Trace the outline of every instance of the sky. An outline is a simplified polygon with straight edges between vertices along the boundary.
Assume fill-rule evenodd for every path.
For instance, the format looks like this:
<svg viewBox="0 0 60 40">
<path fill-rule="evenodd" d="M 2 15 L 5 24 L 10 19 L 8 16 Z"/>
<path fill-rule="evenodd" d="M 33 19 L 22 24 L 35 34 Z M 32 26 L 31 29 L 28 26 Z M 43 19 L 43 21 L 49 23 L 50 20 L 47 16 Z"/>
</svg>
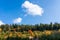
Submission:
<svg viewBox="0 0 60 40">
<path fill-rule="evenodd" d="M 54 22 L 60 23 L 60 0 L 0 0 L 0 25 L 5 24 L 34 24 L 47 23 L 51 23 L 49 22 L 56 23 Z"/>
</svg>

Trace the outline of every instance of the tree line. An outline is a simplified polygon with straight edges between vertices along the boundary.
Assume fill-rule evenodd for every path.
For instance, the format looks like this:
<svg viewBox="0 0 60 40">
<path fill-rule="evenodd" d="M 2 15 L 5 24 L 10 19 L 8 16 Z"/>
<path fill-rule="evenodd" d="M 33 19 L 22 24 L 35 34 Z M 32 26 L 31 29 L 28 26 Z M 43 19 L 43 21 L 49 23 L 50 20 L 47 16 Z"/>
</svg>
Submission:
<svg viewBox="0 0 60 40">
<path fill-rule="evenodd" d="M 17 24 L 13 24 L 7 25 L 9 24 L 1 25 L 0 27 L 4 32 L 7 31 L 21 31 L 19 32 L 31 30 L 34 31 L 38 31 L 51 30 L 59 30 L 60 28 L 60 23 L 54 23 L 53 25 L 52 21 L 50 24 L 41 24 L 43 23 L 32 25 L 28 25 L 20 24 L 22 25 Z"/>
</svg>

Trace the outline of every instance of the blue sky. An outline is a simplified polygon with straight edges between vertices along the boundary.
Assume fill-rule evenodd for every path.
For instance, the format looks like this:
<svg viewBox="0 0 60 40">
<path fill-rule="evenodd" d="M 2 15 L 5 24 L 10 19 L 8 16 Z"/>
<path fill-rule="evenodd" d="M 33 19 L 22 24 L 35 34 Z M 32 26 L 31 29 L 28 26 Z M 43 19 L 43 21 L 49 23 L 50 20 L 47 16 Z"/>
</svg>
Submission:
<svg viewBox="0 0 60 40">
<path fill-rule="evenodd" d="M 19 23 L 19 24 L 39 24 L 39 23 L 50 23 L 50 22 L 53 22 L 54 23 L 54 22 L 57 22 L 60 23 L 60 0 L 0 0 L 0 21 L 2 21 L 0 23 L 2 22 L 2 25 L 4 22 L 5 24 L 13 24 L 13 23 Z M 38 5 L 34 8 L 35 9 L 36 7 L 38 8 L 37 6 L 39 6 L 39 8 L 42 8 L 43 10 L 37 9 L 37 11 L 35 10 L 35 11 L 31 8 L 34 12 L 32 12 L 31 10 L 28 9 L 30 8 L 30 4 L 29 4 L 29 6 L 23 5 L 26 1 L 28 1 L 29 3 L 34 4 L 31 6 L 34 7 L 33 5 Z M 16 20 L 19 19 L 19 21 Z M 24 6 L 22 7 L 22 5 Z M 41 11 L 43 11 L 42 13 Z M 36 14 L 33 14 L 36 13 Z M 17 22 L 14 21 L 17 21 Z M 40 12 L 39 11 L 40 10 Z M 39 14 L 39 13 L 41 13 Z M 27 10 L 27 11 L 26 10 Z M 38 14 L 37 13 L 38 13 Z"/>
</svg>

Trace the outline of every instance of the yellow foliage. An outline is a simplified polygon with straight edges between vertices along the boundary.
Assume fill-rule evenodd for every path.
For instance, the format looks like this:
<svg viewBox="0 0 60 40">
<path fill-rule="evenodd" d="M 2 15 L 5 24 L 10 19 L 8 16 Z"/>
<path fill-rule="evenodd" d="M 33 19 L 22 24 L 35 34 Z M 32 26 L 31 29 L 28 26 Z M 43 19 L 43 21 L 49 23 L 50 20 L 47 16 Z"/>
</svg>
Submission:
<svg viewBox="0 0 60 40">
<path fill-rule="evenodd" d="M 1 27 L 0 29 L 0 33 L 2 31 Z"/>
<path fill-rule="evenodd" d="M 17 34 L 18 37 L 21 37 L 22 34 L 19 32 Z"/>
<path fill-rule="evenodd" d="M 57 31 L 60 32 L 60 29 Z"/>
<path fill-rule="evenodd" d="M 12 37 L 13 34 L 14 33 L 10 32 L 9 37 Z"/>
<path fill-rule="evenodd" d="M 43 32 L 47 35 L 51 35 L 52 31 L 49 31 L 47 30 Z"/>
<path fill-rule="evenodd" d="M 8 36 L 6 33 L 4 36 L 5 39 L 9 37 Z"/>
</svg>

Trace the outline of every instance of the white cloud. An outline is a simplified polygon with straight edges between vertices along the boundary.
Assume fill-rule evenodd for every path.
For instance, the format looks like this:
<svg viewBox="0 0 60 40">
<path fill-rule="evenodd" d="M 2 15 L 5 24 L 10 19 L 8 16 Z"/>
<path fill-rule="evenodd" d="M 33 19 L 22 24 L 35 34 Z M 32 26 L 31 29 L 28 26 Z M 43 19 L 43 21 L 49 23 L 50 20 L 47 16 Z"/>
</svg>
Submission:
<svg viewBox="0 0 60 40">
<path fill-rule="evenodd" d="M 44 13 L 43 8 L 36 4 L 34 4 L 28 1 L 26 1 L 22 4 L 22 8 L 24 8 L 27 13 L 27 14 L 35 16 L 36 15 L 42 16 L 43 11 Z"/>
<path fill-rule="evenodd" d="M 0 25 L 4 25 L 4 24 L 0 19 Z"/>
<path fill-rule="evenodd" d="M 19 17 L 19 18 L 14 19 L 13 22 L 14 23 L 21 23 L 22 19 L 22 18 Z"/>
</svg>

